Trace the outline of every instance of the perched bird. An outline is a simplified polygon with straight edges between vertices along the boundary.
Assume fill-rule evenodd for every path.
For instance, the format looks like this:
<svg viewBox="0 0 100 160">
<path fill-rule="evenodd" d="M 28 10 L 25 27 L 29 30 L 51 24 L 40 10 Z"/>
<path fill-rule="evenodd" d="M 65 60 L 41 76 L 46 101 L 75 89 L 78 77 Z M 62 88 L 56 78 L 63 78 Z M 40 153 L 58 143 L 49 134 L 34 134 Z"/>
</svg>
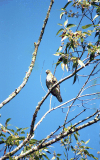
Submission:
<svg viewBox="0 0 100 160">
<path fill-rule="evenodd" d="M 49 90 L 55 83 L 57 83 L 57 81 L 56 77 L 52 74 L 50 70 L 46 70 L 47 77 L 46 78 L 46 85 Z M 62 102 L 62 99 L 60 93 L 60 85 L 57 85 L 53 90 L 52 88 L 51 94 L 55 96 L 58 100 L 60 102 Z"/>
</svg>

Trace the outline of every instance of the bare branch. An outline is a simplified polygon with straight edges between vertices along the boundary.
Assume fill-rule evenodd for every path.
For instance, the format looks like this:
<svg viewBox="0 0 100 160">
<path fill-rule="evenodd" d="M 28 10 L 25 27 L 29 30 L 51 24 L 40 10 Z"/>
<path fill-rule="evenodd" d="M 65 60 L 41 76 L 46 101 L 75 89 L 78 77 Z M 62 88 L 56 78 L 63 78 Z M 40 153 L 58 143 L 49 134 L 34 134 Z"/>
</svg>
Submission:
<svg viewBox="0 0 100 160">
<path fill-rule="evenodd" d="M 28 79 L 30 76 L 32 71 L 35 64 L 37 54 L 38 48 L 42 39 L 46 25 L 48 20 L 51 9 L 54 2 L 54 0 L 51 0 L 48 10 L 46 17 L 44 21 L 44 23 L 41 31 L 40 36 L 37 43 L 35 43 L 35 49 L 32 55 L 32 60 L 30 65 L 29 68 L 28 72 L 27 72 L 21 85 L 16 89 L 15 90 L 15 91 L 10 94 L 12 95 L 8 95 L 10 96 L 5 100 L 2 102 L 1 101 L 0 108 L 1 108 L 7 103 L 15 97 L 21 90 L 26 84 L 28 80 Z"/>
<path fill-rule="evenodd" d="M 65 124 L 69 113 L 70 109 L 77 99 L 81 94 L 89 79 L 96 68 L 100 62 L 98 62 L 94 67 L 86 81 L 83 86 L 80 90 L 78 94 L 75 99 L 74 99 L 72 103 L 69 107 L 65 118 L 63 130 L 64 131 Z"/>
<path fill-rule="evenodd" d="M 92 120 L 88 122 L 73 129 L 74 128 L 69 128 L 67 131 L 60 134 L 56 136 L 57 137 L 53 139 L 48 141 L 49 142 L 44 143 L 40 145 L 39 143 L 39 145 L 32 148 L 24 153 L 20 155 L 15 157 L 16 160 L 19 160 L 17 159 L 22 158 L 29 154 L 34 153 L 36 151 L 48 146 L 56 142 L 69 135 L 86 127 L 98 122 L 99 120 L 100 122 L 100 118 L 98 118 L 100 113 L 100 111 L 96 111 L 99 112 L 96 117 L 97 118 L 95 118 Z"/>
<path fill-rule="evenodd" d="M 39 46 L 44 32 L 49 16 L 52 6 L 54 2 L 54 0 L 51 0 L 47 13 L 46 18 L 45 18 L 43 26 L 41 31 L 40 36 L 38 40 L 38 42 L 39 43 L 35 44 L 35 51 L 34 51 L 32 59 L 28 72 L 27 72 L 23 82 L 18 88 L 18 89 L 11 94 L 10 98 L 8 98 L 4 101 L 1 103 L 0 107 L 4 107 L 2 106 L 4 105 L 10 101 L 10 100 L 16 96 L 25 85 L 32 71 L 33 67 L 34 66 L 37 54 L 37 51 Z M 29 141 L 32 136 L 33 132 L 32 125 L 34 126 L 34 123 L 32 123 L 31 126 L 31 128 L 30 133 L 24 141 L 17 147 L 12 151 L 4 155 L 1 159 L 2 160 L 8 158 L 15 153 L 21 148 Z M 36 118 L 34 115 L 33 120 L 32 122 L 36 122 L 35 121 L 34 117 Z M 36 111 L 38 112 L 39 107 L 38 109 L 37 107 Z M 37 116 L 36 112 L 35 113 Z"/>
</svg>

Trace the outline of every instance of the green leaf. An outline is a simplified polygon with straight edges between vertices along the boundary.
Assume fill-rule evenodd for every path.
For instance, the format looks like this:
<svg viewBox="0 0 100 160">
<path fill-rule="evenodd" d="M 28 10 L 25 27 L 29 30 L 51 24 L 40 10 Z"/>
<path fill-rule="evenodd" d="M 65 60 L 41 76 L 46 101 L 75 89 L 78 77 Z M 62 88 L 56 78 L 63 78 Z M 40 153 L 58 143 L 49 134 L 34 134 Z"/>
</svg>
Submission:
<svg viewBox="0 0 100 160">
<path fill-rule="evenodd" d="M 21 137 L 14 139 L 16 140 L 24 140 L 26 138 L 23 136 Z"/>
<path fill-rule="evenodd" d="M 11 119 L 12 118 L 8 118 L 5 123 L 7 126 L 7 124 Z"/>
<path fill-rule="evenodd" d="M 76 60 L 73 64 L 73 68 L 76 68 L 78 64 Z"/>
<path fill-rule="evenodd" d="M 65 30 L 62 28 L 55 34 L 57 35 L 61 32 Z"/>
<path fill-rule="evenodd" d="M 86 29 L 92 26 L 92 24 L 87 24 L 89 25 L 82 26 L 82 29 Z"/>
<path fill-rule="evenodd" d="M 64 9 L 73 1 L 69 1 L 69 3 L 68 1 L 64 7 L 63 6 Z"/>
<path fill-rule="evenodd" d="M 96 156 L 95 158 L 93 154 L 88 155 L 93 158 L 98 160 L 98 158 Z"/>
<path fill-rule="evenodd" d="M 85 147 L 86 149 L 90 149 L 90 147 L 86 146 L 88 147 Z M 91 149 L 92 149 L 93 148 L 91 148 Z"/>
<path fill-rule="evenodd" d="M 2 133 L 0 133 L 0 136 L 6 137 L 6 135 Z"/>
<path fill-rule="evenodd" d="M 71 144 L 71 150 L 74 151 L 74 148 Z"/>
<path fill-rule="evenodd" d="M 98 15 L 100 15 L 100 7 L 98 7 L 97 12 Z"/>
<path fill-rule="evenodd" d="M 22 131 L 26 130 L 30 127 L 25 127 L 27 128 L 23 128 Z"/>
<path fill-rule="evenodd" d="M 58 25 L 63 26 L 62 24 L 58 23 Z"/>
<path fill-rule="evenodd" d="M 57 156 L 61 156 L 61 154 L 57 154 Z"/>
<path fill-rule="evenodd" d="M 43 153 L 43 155 L 46 159 L 50 160 L 49 159 L 45 153 Z M 41 156 L 41 158 L 42 158 L 42 157 Z"/>
<path fill-rule="evenodd" d="M 81 42 L 85 41 L 84 40 L 84 38 L 81 38 Z"/>
<path fill-rule="evenodd" d="M 76 134 L 74 134 L 75 139 L 78 140 L 78 138 Z"/>
<path fill-rule="evenodd" d="M 71 56 L 71 60 L 77 60 L 78 58 L 73 56 L 72 58 Z"/>
<path fill-rule="evenodd" d="M 90 156 L 89 152 L 86 150 L 84 150 L 84 153 L 88 155 L 89 156 Z"/>
<path fill-rule="evenodd" d="M 8 129 L 12 132 L 14 133 L 16 132 L 12 129 Z"/>
<path fill-rule="evenodd" d="M 78 77 L 77 74 L 75 74 L 73 82 L 73 85 L 75 83 Z"/>
<path fill-rule="evenodd" d="M 90 52 L 90 63 L 93 59 L 94 61 L 95 54 L 93 51 L 91 54 Z"/>
<path fill-rule="evenodd" d="M 100 6 L 96 3 L 94 2 L 93 2 L 90 4 L 96 7 Z"/>
<path fill-rule="evenodd" d="M 0 144 L 6 143 L 5 142 L 5 140 L 1 141 L 0 140 Z"/>
<path fill-rule="evenodd" d="M 98 30 L 95 34 L 95 37 L 99 35 L 99 31 Z"/>
<path fill-rule="evenodd" d="M 46 149 L 45 149 L 44 150 L 44 151 L 50 154 L 52 153 L 48 150 Z"/>
<path fill-rule="evenodd" d="M 28 142 L 31 144 L 33 144 L 37 143 L 37 140 L 36 139 L 32 139 Z"/>
<path fill-rule="evenodd" d="M 22 128 L 18 128 L 17 131 L 18 132 L 22 130 Z"/>
<path fill-rule="evenodd" d="M 12 160 L 13 160 L 13 158 L 9 156 L 9 159 Z"/>
<path fill-rule="evenodd" d="M 81 140 L 82 143 L 85 143 L 85 141 Z"/>
<path fill-rule="evenodd" d="M 73 27 L 77 25 L 72 24 L 68 24 L 67 27 L 67 29 Z"/>
</svg>

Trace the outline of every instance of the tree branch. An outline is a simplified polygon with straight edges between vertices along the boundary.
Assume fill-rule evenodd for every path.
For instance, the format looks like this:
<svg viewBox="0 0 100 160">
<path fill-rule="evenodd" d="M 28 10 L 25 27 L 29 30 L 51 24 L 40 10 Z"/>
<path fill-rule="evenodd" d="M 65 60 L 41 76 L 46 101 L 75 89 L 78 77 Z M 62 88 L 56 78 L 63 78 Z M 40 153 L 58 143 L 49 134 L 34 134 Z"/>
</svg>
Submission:
<svg viewBox="0 0 100 160">
<path fill-rule="evenodd" d="M 42 149 L 56 142 L 69 135 L 86 127 L 98 122 L 99 120 L 100 122 L 100 118 L 98 118 L 98 116 L 100 113 L 98 113 L 96 117 L 97 118 L 95 118 L 92 120 L 88 122 L 73 129 L 72 127 L 72 129 L 68 129 L 66 132 L 62 133 L 61 134 L 56 136 L 57 137 L 47 142 L 40 145 L 34 147 L 29 150 L 21 155 L 15 157 L 16 160 L 17 160 L 26 156 L 29 154 L 33 153 L 38 150 Z"/>
<path fill-rule="evenodd" d="M 20 91 L 25 85 L 28 80 L 29 77 L 32 71 L 33 67 L 34 66 L 37 54 L 37 51 L 41 41 L 45 28 L 48 20 L 51 9 L 54 2 L 54 0 L 51 0 L 47 13 L 46 18 L 45 18 L 43 26 L 41 31 L 40 36 L 38 40 L 38 42 L 35 46 L 35 51 L 34 51 L 32 59 L 28 72 L 27 72 L 23 82 L 18 88 L 19 89 L 15 89 L 17 90 L 13 92 L 10 97 L 9 97 L 4 101 L 0 104 L 0 107 L 2 107 L 7 103 L 19 93 Z M 14 154 L 21 148 L 29 141 L 31 137 L 33 132 L 32 133 L 30 129 L 30 133 L 24 141 L 17 147 L 12 151 L 4 155 L 1 159 L 2 160 L 8 158 L 10 158 L 8 157 Z M 38 108 L 37 109 L 38 111 Z"/>
<path fill-rule="evenodd" d="M 49 17 L 52 6 L 54 2 L 54 0 L 51 0 L 47 13 L 46 17 L 44 21 L 44 22 L 40 35 L 37 43 L 35 43 L 35 49 L 32 55 L 32 60 L 30 65 L 29 68 L 28 72 L 27 72 L 21 85 L 16 89 L 15 90 L 15 91 L 10 94 L 9 97 L 2 102 L 1 101 L 0 108 L 1 108 L 15 97 L 21 90 L 26 84 L 30 76 L 32 71 L 35 64 L 37 54 L 38 48 L 42 39 L 46 25 Z"/>
</svg>

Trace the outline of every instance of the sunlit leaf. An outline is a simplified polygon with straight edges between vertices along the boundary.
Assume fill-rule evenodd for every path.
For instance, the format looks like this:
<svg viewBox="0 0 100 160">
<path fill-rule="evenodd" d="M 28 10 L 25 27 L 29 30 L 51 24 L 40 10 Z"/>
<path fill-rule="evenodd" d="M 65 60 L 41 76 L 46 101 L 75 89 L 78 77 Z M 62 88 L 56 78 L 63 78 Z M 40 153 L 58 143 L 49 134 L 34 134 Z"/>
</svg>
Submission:
<svg viewBox="0 0 100 160">
<path fill-rule="evenodd" d="M 65 66 L 65 67 L 68 73 L 68 67 L 66 63 Z"/>
<path fill-rule="evenodd" d="M 47 149 L 44 149 L 44 151 L 50 154 L 52 153 Z"/>
<path fill-rule="evenodd" d="M 87 24 L 89 25 L 82 26 L 82 29 L 86 29 L 92 26 L 92 24 Z"/>
<path fill-rule="evenodd" d="M 95 19 L 100 15 L 95 15 L 95 16 L 92 21 L 94 21 L 94 19 Z"/>
<path fill-rule="evenodd" d="M 78 58 L 73 56 L 72 58 L 71 56 L 71 60 L 77 60 Z"/>
<path fill-rule="evenodd" d="M 61 51 L 63 47 L 61 45 L 59 48 L 59 53 Z"/>
<path fill-rule="evenodd" d="M 89 140 L 85 142 L 85 144 L 89 143 L 90 139 Z"/>
<path fill-rule="evenodd" d="M 65 13 L 66 12 L 62 12 L 60 15 L 60 20 L 62 17 Z"/>
<path fill-rule="evenodd" d="M 59 52 L 57 52 L 54 54 L 52 55 L 59 56 L 63 53 Z"/>
<path fill-rule="evenodd" d="M 67 37 L 68 36 L 64 36 L 61 40 L 61 42 L 65 40 Z"/>
<path fill-rule="evenodd" d="M 80 67 L 85 67 L 85 64 L 83 63 L 84 62 L 78 59 L 78 64 L 82 66 Z"/>
<path fill-rule="evenodd" d="M 61 67 L 64 72 L 64 63 L 61 63 Z"/>
<path fill-rule="evenodd" d="M 68 18 L 64 23 L 64 26 L 65 28 L 68 23 Z"/>
<path fill-rule="evenodd" d="M 55 159 L 57 157 L 53 156 L 51 160 Z"/>
</svg>

